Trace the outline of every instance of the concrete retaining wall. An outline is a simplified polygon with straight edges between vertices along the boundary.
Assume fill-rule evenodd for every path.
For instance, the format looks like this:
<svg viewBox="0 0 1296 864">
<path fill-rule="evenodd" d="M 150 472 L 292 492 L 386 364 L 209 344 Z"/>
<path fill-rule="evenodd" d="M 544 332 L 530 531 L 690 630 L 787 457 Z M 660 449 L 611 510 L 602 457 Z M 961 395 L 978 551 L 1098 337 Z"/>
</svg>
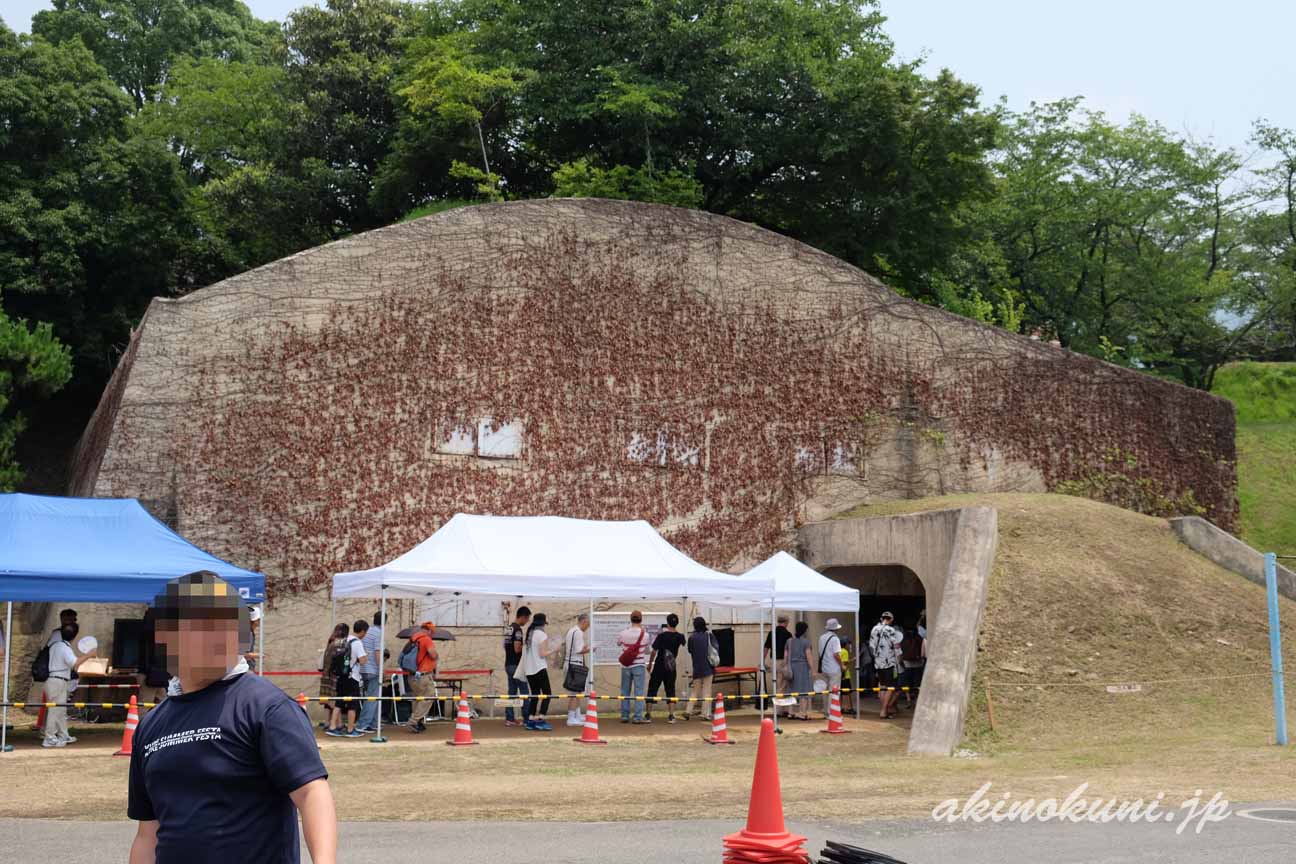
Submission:
<svg viewBox="0 0 1296 864">
<path fill-rule="evenodd" d="M 1203 518 L 1194 516 L 1169 519 L 1170 524 L 1181 541 L 1200 554 L 1227 569 L 1261 586 L 1266 586 L 1263 554 Z M 1279 594 L 1296 601 L 1296 573 L 1279 564 L 1277 568 L 1277 580 Z"/>
<path fill-rule="evenodd" d="M 805 525 L 799 534 L 805 563 L 816 569 L 875 564 L 898 564 L 908 567 L 922 580 L 926 593 L 929 625 L 928 662 L 908 746 L 910 754 L 949 756 L 960 743 L 977 647 L 977 640 L 997 544 L 997 512 L 991 507 L 973 507 L 899 516 L 836 520 Z"/>
</svg>

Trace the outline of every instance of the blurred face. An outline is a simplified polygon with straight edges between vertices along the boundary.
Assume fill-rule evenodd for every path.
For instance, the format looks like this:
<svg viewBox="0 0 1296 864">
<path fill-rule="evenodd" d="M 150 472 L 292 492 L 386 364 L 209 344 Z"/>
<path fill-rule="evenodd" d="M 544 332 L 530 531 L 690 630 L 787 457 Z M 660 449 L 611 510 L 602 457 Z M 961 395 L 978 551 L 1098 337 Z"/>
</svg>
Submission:
<svg viewBox="0 0 1296 864">
<path fill-rule="evenodd" d="M 238 619 L 181 619 L 177 621 L 159 621 L 156 630 L 156 641 L 164 647 L 168 671 L 174 675 L 179 674 L 182 666 L 195 677 L 206 679 L 222 678 L 236 662 L 239 655 Z"/>
<path fill-rule="evenodd" d="M 519 626 L 527 626 L 531 619 L 531 616 L 527 615 L 519 615 L 516 620 Z"/>
<path fill-rule="evenodd" d="M 578 621 L 578 628 L 582 631 L 588 630 L 589 624 L 589 619 L 582 619 Z"/>
</svg>

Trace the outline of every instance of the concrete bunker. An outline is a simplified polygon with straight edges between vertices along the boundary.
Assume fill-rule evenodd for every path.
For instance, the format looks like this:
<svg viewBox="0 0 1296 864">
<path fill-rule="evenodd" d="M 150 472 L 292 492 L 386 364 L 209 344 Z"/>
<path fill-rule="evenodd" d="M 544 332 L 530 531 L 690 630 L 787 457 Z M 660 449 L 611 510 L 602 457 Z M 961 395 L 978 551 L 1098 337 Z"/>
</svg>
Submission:
<svg viewBox="0 0 1296 864">
<path fill-rule="evenodd" d="M 991 507 L 968 507 L 898 516 L 854 518 L 810 523 L 800 529 L 802 559 L 813 568 L 864 591 L 872 584 L 877 589 L 901 592 L 861 597 L 861 639 L 877 619 L 864 617 L 877 602 L 916 600 L 926 603 L 928 634 L 928 662 L 907 749 L 917 755 L 950 755 L 961 740 L 977 646 L 977 640 L 997 544 L 997 512 Z M 901 610 L 892 609 L 903 623 Z"/>
</svg>

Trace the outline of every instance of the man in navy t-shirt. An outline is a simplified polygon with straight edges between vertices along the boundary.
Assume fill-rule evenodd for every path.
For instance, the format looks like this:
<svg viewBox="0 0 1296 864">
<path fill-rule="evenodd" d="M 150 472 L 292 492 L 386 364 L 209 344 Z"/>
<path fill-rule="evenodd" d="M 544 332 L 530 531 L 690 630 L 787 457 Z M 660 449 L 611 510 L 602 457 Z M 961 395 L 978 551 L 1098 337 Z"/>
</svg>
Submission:
<svg viewBox="0 0 1296 864">
<path fill-rule="evenodd" d="M 306 842 L 314 864 L 336 864 L 337 824 L 332 795 L 309 721 L 296 703 L 276 686 L 248 672 L 240 653 L 239 627 L 242 605 L 235 590 L 213 573 L 202 571 L 171 581 L 152 607 L 157 642 L 164 647 L 168 666 L 179 678 L 181 693 L 166 699 L 143 718 L 135 735 L 130 765 L 128 815 L 139 822 L 129 864 L 231 864 L 244 861 L 262 864 L 299 864 L 297 814 L 301 815 Z"/>
</svg>

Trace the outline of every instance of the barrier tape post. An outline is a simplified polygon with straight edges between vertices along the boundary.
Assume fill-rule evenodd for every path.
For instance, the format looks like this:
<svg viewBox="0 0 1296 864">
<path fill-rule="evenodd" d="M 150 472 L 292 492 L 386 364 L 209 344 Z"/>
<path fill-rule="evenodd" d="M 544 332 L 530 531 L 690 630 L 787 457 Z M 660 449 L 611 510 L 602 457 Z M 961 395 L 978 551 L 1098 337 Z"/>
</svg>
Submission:
<svg viewBox="0 0 1296 864">
<path fill-rule="evenodd" d="M 139 721 L 137 701 L 136 697 L 132 695 L 129 702 L 121 746 L 119 750 L 112 755 L 131 757 L 133 750 L 133 738 Z"/>
<path fill-rule="evenodd" d="M 451 746 L 474 746 L 478 743 L 473 740 L 471 730 L 471 719 L 467 696 L 461 694 L 459 702 L 453 738 L 445 743 Z"/>
<path fill-rule="evenodd" d="M 821 734 L 850 734 L 850 730 L 844 729 L 840 698 L 840 691 L 838 687 L 834 687 L 831 692 L 830 699 L 830 706 L 827 729 L 821 730 Z"/>
<path fill-rule="evenodd" d="M 723 693 L 717 693 L 713 715 L 713 723 L 711 736 L 702 738 L 708 743 L 715 745 L 730 745 L 736 743 L 728 738 L 725 711 L 725 698 Z"/>
<path fill-rule="evenodd" d="M 608 741 L 600 738 L 599 733 L 597 706 L 597 695 L 591 690 L 589 697 L 586 718 L 584 722 L 581 737 L 574 739 L 577 743 L 599 745 L 606 745 Z"/>
</svg>

